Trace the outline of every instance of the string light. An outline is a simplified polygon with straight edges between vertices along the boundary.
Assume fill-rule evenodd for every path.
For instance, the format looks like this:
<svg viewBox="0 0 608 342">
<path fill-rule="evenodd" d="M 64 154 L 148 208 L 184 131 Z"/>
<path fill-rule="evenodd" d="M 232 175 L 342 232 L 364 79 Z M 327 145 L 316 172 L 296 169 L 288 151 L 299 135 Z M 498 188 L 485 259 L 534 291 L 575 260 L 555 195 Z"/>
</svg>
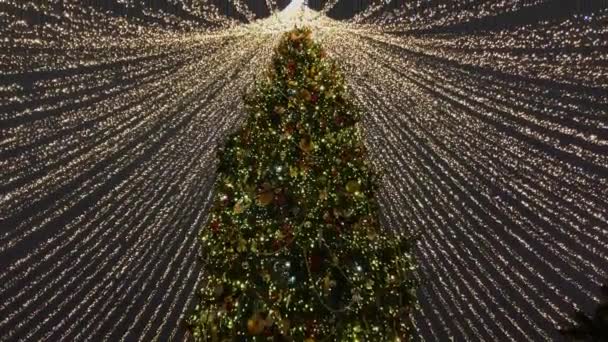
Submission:
<svg viewBox="0 0 608 342">
<path fill-rule="evenodd" d="M 472 23 L 542 5 L 545 1 L 408 1 L 395 8 L 378 1 L 347 22 L 338 22 L 314 12 L 257 20 L 243 0 L 231 0 L 232 7 L 252 23 L 240 24 L 206 1 L 176 1 L 187 17 L 143 7 L 141 16 L 117 16 L 77 1 L 35 1 L 3 0 L 0 15 L 0 216 L 0 329 L 6 339 L 150 339 L 167 336 L 180 339 L 184 333 L 177 322 L 183 320 L 204 276 L 198 256 L 197 232 L 206 221 L 216 166 L 214 150 L 245 118 L 240 96 L 267 65 L 280 34 L 294 25 L 308 25 L 333 58 L 341 62 L 350 87 L 363 108 L 365 137 L 374 161 L 385 173 L 379 198 L 386 226 L 421 232 L 417 256 L 424 284 L 415 323 L 423 339 L 482 339 L 529 340 L 554 338 L 554 328 L 568 320 L 568 313 L 597 303 L 595 288 L 608 277 L 608 160 L 607 147 L 608 71 L 606 64 L 608 17 L 606 10 L 484 31 L 453 31 Z M 322 13 L 329 13 L 339 1 L 327 1 Z M 272 14 L 279 8 L 274 1 L 265 1 Z M 276 170 L 288 176 L 290 169 Z M 131 9 L 135 2 L 122 3 Z"/>
</svg>

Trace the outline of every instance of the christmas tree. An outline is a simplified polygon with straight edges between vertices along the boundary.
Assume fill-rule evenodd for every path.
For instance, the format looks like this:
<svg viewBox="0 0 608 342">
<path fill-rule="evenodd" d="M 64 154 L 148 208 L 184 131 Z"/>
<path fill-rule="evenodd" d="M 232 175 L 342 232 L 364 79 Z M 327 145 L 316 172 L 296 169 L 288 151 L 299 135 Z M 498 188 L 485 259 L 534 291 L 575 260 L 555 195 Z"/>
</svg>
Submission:
<svg viewBox="0 0 608 342">
<path fill-rule="evenodd" d="M 204 284 L 200 291 L 200 302 L 189 321 L 193 335 L 199 341 L 392 341 L 407 340 L 411 334 L 411 315 L 415 302 L 416 280 L 414 276 L 413 240 L 392 227 L 381 229 L 378 219 L 378 206 L 374 197 L 378 180 L 368 159 L 358 123 L 360 115 L 347 93 L 344 80 L 335 63 L 328 59 L 320 45 L 312 40 L 310 29 L 304 28 L 291 30 L 282 37 L 271 64 L 262 81 L 256 83 L 255 90 L 245 98 L 249 115 L 242 128 L 228 137 L 221 150 L 215 198 L 206 227 L 201 232 L 202 253 L 206 263 Z"/>
</svg>

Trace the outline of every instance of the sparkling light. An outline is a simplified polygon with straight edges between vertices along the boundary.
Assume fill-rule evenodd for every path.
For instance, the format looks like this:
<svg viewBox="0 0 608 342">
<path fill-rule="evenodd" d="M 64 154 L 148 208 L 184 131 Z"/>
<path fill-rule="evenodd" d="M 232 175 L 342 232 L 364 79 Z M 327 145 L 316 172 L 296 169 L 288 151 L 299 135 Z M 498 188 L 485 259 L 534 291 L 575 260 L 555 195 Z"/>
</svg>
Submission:
<svg viewBox="0 0 608 342">
<path fill-rule="evenodd" d="M 264 69 L 280 33 L 296 25 L 309 25 L 335 59 L 341 61 L 351 87 L 365 110 L 366 139 L 375 162 L 385 175 L 380 199 L 386 225 L 421 232 L 418 254 L 421 276 L 427 280 L 420 293 L 421 308 L 415 323 L 424 339 L 545 340 L 555 337 L 554 327 L 567 321 L 574 308 L 589 309 L 597 300 L 595 290 L 608 276 L 608 14 L 605 10 L 478 31 L 464 31 L 463 26 L 543 5 L 546 1 L 410 1 L 393 11 L 379 0 L 346 23 L 324 17 L 339 1 L 328 0 L 320 13 L 294 10 L 258 20 L 243 0 L 231 0 L 233 7 L 252 23 L 244 24 L 223 16 L 209 1 L 176 1 L 184 16 L 145 8 L 139 16 L 121 16 L 71 0 L 43 1 L 0 0 L 0 311 L 0 331 L 7 340 L 181 339 L 185 331 L 179 323 L 188 312 L 202 276 L 196 234 L 205 221 L 215 172 L 215 148 L 243 119 L 241 95 Z M 279 8 L 274 1 L 265 0 L 272 12 Z"/>
</svg>

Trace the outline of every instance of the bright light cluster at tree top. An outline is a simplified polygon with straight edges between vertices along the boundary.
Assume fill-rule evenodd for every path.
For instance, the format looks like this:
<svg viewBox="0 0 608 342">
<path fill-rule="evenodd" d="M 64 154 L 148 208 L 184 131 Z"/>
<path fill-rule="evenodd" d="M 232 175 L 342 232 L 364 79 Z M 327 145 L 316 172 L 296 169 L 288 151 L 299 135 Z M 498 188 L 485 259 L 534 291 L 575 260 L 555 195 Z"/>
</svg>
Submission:
<svg viewBox="0 0 608 342">
<path fill-rule="evenodd" d="M 330 57 L 339 64 L 362 115 L 361 128 L 371 160 L 384 173 L 377 198 L 383 226 L 421 234 L 415 252 L 421 281 L 413 326 L 420 340 L 483 340 L 528 341 L 559 339 L 558 328 L 570 325 L 577 309 L 592 315 L 601 299 L 600 286 L 608 282 L 608 4 L 603 1 L 520 0 L 484 1 L 369 1 L 360 11 L 341 16 L 350 4 L 344 0 L 317 1 L 320 12 L 310 10 L 281 12 L 286 2 L 267 1 L 0 0 L 0 299 L 0 340 L 182 340 L 188 335 L 185 323 L 198 301 L 197 292 L 204 280 L 199 231 L 207 225 L 218 164 L 215 152 L 229 134 L 241 128 L 247 116 L 242 98 L 263 75 L 283 32 L 307 25 Z"/>
</svg>

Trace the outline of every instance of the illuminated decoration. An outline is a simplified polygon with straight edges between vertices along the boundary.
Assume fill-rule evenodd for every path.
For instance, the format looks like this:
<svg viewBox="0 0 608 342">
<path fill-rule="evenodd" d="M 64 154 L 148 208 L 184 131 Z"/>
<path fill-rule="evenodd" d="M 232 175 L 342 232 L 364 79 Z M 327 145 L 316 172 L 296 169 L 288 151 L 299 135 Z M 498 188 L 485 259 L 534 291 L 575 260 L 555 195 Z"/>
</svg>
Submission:
<svg viewBox="0 0 608 342">
<path fill-rule="evenodd" d="M 302 341 L 306 339 L 343 341 L 350 340 L 409 340 L 417 282 L 412 251 L 415 240 L 394 227 L 383 229 L 378 222 L 378 209 L 375 198 L 376 182 L 375 168 L 367 159 L 359 125 L 360 114 L 347 93 L 343 77 L 321 47 L 312 41 L 312 30 L 304 28 L 286 32 L 277 47 L 265 77 L 246 98 L 248 116 L 242 128 L 228 137 L 221 149 L 214 203 L 201 234 L 202 255 L 206 265 L 206 276 L 200 292 L 201 300 L 189 322 L 197 341 L 246 339 L 252 341 L 265 341 L 269 338 Z"/>
<path fill-rule="evenodd" d="M 363 114 L 362 127 L 371 158 L 384 171 L 378 197 L 383 225 L 421 232 L 416 255 L 422 282 L 414 325 L 423 340 L 501 340 L 530 341 L 559 339 L 557 328 L 573 325 L 572 313 L 580 310 L 592 315 L 600 300 L 599 286 L 608 279 L 608 53 L 608 14 L 599 1 L 402 1 L 400 6 L 387 5 L 340 23 L 315 12 L 279 14 L 247 24 L 224 16 L 208 1 L 170 1 L 176 8 L 153 8 L 148 1 L 111 2 L 115 8 L 97 6 L 105 1 L 1 0 L 0 7 L 0 332 L 4 340 L 60 340 L 183 339 L 187 331 L 183 323 L 197 302 L 196 290 L 205 278 L 199 258 L 198 232 L 206 225 L 217 167 L 215 152 L 226 136 L 243 125 L 246 115 L 241 98 L 268 64 L 281 34 L 295 25 L 308 25 L 332 59 L 338 61 Z"/>
</svg>

